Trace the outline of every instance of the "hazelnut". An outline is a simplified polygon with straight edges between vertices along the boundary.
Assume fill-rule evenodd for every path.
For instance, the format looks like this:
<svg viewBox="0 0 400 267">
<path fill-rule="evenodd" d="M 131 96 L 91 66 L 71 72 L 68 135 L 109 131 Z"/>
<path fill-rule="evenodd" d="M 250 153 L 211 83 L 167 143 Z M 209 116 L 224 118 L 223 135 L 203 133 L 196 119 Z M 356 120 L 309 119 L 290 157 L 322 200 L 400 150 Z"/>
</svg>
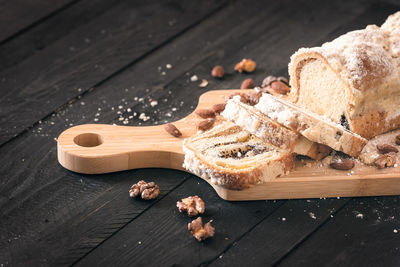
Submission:
<svg viewBox="0 0 400 267">
<path fill-rule="evenodd" d="M 223 78 L 224 74 L 224 68 L 222 66 L 218 65 L 216 66 L 212 69 L 211 74 L 214 77 L 219 78 Z"/>
<path fill-rule="evenodd" d="M 254 80 L 250 78 L 249 79 L 245 79 L 242 83 L 240 87 L 240 89 L 250 89 L 254 88 Z"/>
</svg>

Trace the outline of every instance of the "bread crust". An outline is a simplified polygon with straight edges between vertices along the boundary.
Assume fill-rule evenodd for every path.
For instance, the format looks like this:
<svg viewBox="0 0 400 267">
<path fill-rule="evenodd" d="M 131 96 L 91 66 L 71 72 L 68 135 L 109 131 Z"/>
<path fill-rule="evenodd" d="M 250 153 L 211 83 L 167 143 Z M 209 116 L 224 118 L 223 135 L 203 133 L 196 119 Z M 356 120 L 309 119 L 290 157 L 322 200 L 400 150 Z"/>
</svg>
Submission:
<svg viewBox="0 0 400 267">
<path fill-rule="evenodd" d="M 184 140 L 183 145 L 183 149 L 185 156 L 183 167 L 192 173 L 207 180 L 211 180 L 211 183 L 225 187 L 225 188 L 238 190 L 247 188 L 252 185 L 268 181 L 285 174 L 294 168 L 295 164 L 295 154 L 288 151 L 275 152 L 275 157 L 262 162 L 255 162 L 248 167 L 243 169 L 225 168 L 212 163 L 212 162 L 204 160 L 197 150 L 190 145 L 195 140 L 201 138 L 206 138 L 216 132 L 224 129 L 225 125 L 221 125 L 221 126 L 204 133 L 198 134 L 189 138 Z M 224 124 L 231 124 L 228 122 Z"/>
<path fill-rule="evenodd" d="M 374 25 L 369 25 L 366 29 L 350 32 L 330 42 L 324 44 L 320 47 L 308 48 L 301 48 L 292 56 L 289 66 L 290 83 L 292 87 L 289 100 L 297 105 L 307 109 L 307 103 L 299 103 L 299 97 L 303 90 L 309 90 L 300 86 L 301 79 L 308 79 L 313 73 L 301 75 L 305 66 L 314 60 L 318 60 L 333 72 L 343 85 L 339 90 L 343 90 L 345 105 L 343 112 L 348 122 L 350 130 L 368 139 L 380 134 L 400 127 L 400 114 L 399 110 L 400 98 L 400 11 L 389 17 L 381 27 Z M 337 116 L 331 118 L 334 122 L 339 123 Z M 321 105 L 329 105 L 329 103 L 321 103 Z M 321 112 L 321 116 L 327 112 Z M 319 88 L 320 91 L 326 88 Z"/>
</svg>

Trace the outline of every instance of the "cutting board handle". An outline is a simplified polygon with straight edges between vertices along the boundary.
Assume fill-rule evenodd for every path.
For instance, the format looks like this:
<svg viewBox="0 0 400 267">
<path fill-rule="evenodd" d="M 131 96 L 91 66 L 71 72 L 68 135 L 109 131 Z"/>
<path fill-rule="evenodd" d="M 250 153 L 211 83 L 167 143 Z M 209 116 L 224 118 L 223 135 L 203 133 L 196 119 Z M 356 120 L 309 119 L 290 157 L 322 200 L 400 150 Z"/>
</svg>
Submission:
<svg viewBox="0 0 400 267">
<path fill-rule="evenodd" d="M 184 155 L 182 149 L 182 143 L 183 139 L 189 137 L 197 132 L 196 124 L 202 119 L 192 113 L 186 117 L 173 123 L 182 133 L 182 136 L 178 138 L 172 136 L 165 131 L 163 125 L 138 127 L 130 126 L 123 126 L 99 124 L 86 124 L 72 127 L 62 132 L 58 139 L 58 160 L 62 166 L 72 171 L 89 174 L 105 173 L 139 168 L 156 167 L 183 170 L 182 166 Z M 209 108 L 214 104 L 225 102 L 225 96 L 236 91 L 228 90 L 222 90 L 220 91 L 209 91 L 200 96 L 198 105 L 196 109 Z"/>
<path fill-rule="evenodd" d="M 137 127 L 97 124 L 85 124 L 70 128 L 63 132 L 58 139 L 58 160 L 63 167 L 76 172 L 90 174 L 105 173 L 138 168 L 154 167 L 182 169 L 183 156 L 180 149 L 183 138 L 177 138 L 170 135 L 164 130 L 162 125 L 142 127 Z"/>
</svg>

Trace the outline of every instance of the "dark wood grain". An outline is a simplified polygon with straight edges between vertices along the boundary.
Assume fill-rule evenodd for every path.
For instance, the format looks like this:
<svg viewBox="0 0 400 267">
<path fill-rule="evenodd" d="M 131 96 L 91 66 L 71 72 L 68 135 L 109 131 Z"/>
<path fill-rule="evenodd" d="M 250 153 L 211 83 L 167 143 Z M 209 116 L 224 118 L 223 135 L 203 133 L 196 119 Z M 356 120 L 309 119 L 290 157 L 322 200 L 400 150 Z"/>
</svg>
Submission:
<svg viewBox="0 0 400 267">
<path fill-rule="evenodd" d="M 49 166 L 58 169 L 58 175 L 60 179 L 42 189 L 31 196 L 30 201 L 26 201 L 17 208 L 3 214 L 0 224 L 0 247 L 4 248 L 0 252 L 0 258 L 3 263 L 7 262 L 13 266 L 37 266 L 42 264 L 49 265 L 57 264 L 69 265 L 89 252 L 130 222 L 134 220 L 150 207 L 160 200 L 188 177 L 188 174 L 170 170 L 144 170 L 125 172 L 115 175 L 82 176 L 61 169 L 56 166 Z M 131 200 L 127 194 L 130 186 L 142 179 L 155 182 L 161 187 L 161 193 L 158 199 L 151 201 Z M 18 221 L 24 220 L 20 223 L 9 223 Z"/>
<path fill-rule="evenodd" d="M 222 9 L 223 3 L 183 4 L 179 1 L 130 3 L 100 1 L 94 8 L 95 3 L 78 2 L 49 17 L 5 43 L 19 51 L 11 54 L 0 77 L 6 77 L 0 101 L 1 156 L 4 160 L 0 167 L 0 264 L 16 266 L 57 265 L 173 265 L 243 265 L 246 258 L 262 265 L 276 263 L 286 265 L 323 265 L 332 257 L 332 265 L 342 265 L 348 262 L 357 265 L 377 264 L 380 260 L 387 265 L 394 265 L 398 257 L 398 240 L 393 230 L 398 228 L 398 198 L 368 198 L 358 201 L 349 199 L 269 201 L 231 203 L 221 200 L 205 182 L 186 173 L 170 170 L 151 169 L 92 176 L 68 172 L 57 164 L 54 138 L 63 130 L 73 125 L 94 122 L 123 124 L 118 118 L 129 118 L 127 125 L 144 125 L 157 124 L 181 118 L 193 109 L 199 95 L 207 90 L 238 87 L 243 79 L 251 77 L 258 83 L 268 74 L 285 75 L 289 56 L 299 47 L 319 45 L 349 30 L 361 28 L 370 23 L 382 23 L 385 17 L 397 9 L 397 5 L 341 1 L 327 5 L 318 1 L 274 2 L 267 5 L 259 1 L 230 3 Z M 217 230 L 216 236 L 204 243 L 197 243 L 186 230 L 189 219 L 176 211 L 176 200 L 191 194 L 199 194 L 206 200 L 207 210 L 204 219 L 213 219 Z M 131 184 L 143 178 L 155 180 L 163 191 L 159 200 L 147 202 L 128 199 L 128 191 Z M 243 57 L 251 57 L 259 63 L 256 72 L 246 75 L 234 74 L 233 65 Z M 215 64 L 223 64 L 228 75 L 221 80 L 211 78 L 209 71 Z M 204 90 L 190 80 L 192 74 L 210 82 Z M 35 33 L 44 38 L 42 51 L 34 51 L 33 47 L 41 43 L 34 39 Z M 50 26 L 59 24 L 68 34 L 63 36 Z M 365 220 L 361 228 L 357 229 L 360 219 L 354 211 L 362 213 Z M 145 122 L 137 118 L 142 112 L 151 117 Z M 150 107 L 150 99 L 158 100 L 158 106 Z M 355 232 L 350 241 L 342 236 Z M 374 250 L 385 251 L 371 256 Z M 304 259 L 303 255 L 311 255 L 310 260 Z M 87 14 L 92 6 L 95 13 Z M 30 45 L 22 45 L 25 39 Z"/>
<path fill-rule="evenodd" d="M 236 242 L 231 248 L 211 262 L 210 266 L 231 266 L 235 265 L 242 266 L 249 262 L 257 266 L 272 266 L 310 235 L 320 226 L 334 215 L 336 211 L 345 205 L 349 200 L 347 199 L 325 199 L 323 200 L 292 200 L 288 201 L 253 229 L 241 239 Z"/>
<path fill-rule="evenodd" d="M 107 12 L 55 42 L 50 46 L 17 65 L 0 73 L 0 107 L 0 145 L 25 129 L 46 116 L 70 100 L 115 74 L 128 65 L 200 21 L 222 5 L 223 1 L 214 1 L 210 2 L 202 1 L 176 1 L 172 0 L 159 4 L 154 1 L 137 1 L 142 4 L 131 1 L 115 6 Z M 157 21 L 151 18 L 157 16 Z M 99 33 L 104 29 L 104 34 Z"/>
<path fill-rule="evenodd" d="M 78 262 L 77 266 L 108 266 L 112 265 L 119 266 L 131 265 L 164 266 L 176 265 L 181 266 L 193 266 L 218 256 L 220 252 L 233 243 L 242 235 L 282 204 L 282 201 L 234 202 L 221 201 L 213 189 L 204 181 L 197 179 L 189 179 L 150 209 L 143 213 L 140 217 L 103 243 L 103 244 Z M 187 224 L 192 221 L 187 215 L 180 213 L 176 207 L 176 201 L 188 196 L 197 194 L 206 202 L 206 212 L 202 217 L 205 223 L 213 219 L 212 225 L 217 229 L 215 236 L 203 243 L 196 242 L 187 229 Z"/>
<path fill-rule="evenodd" d="M 380 197 L 378 198 L 360 198 L 354 199 L 332 218 L 314 234 L 309 237 L 304 243 L 280 262 L 279 266 L 310 266 L 310 264 L 316 266 L 338 266 L 342 265 L 353 266 L 398 266 L 400 254 L 400 197 Z"/>
<path fill-rule="evenodd" d="M 95 0 L 93 1 L 76 1 L 65 8 L 61 9 L 58 13 L 48 17 L 41 22 L 34 25 L 28 30 L 14 36 L 0 45 L 0 72 L 24 60 L 30 56 L 39 52 L 50 45 L 55 41 L 66 36 L 67 35 L 78 27 L 89 22 L 122 1 L 116 0 L 109 1 L 103 0 Z M 20 7 L 26 9 L 27 7 L 21 4 Z M 106 34 L 100 30 L 101 31 L 97 34 Z M 43 2 L 49 3 L 53 1 L 44 1 Z M 10 3 L 14 1 L 7 1 Z"/>
<path fill-rule="evenodd" d="M 30 27 L 34 24 L 38 23 L 45 18 L 56 14 L 64 8 L 77 2 L 76 0 L 58 0 L 52 1 L 38 0 L 28 1 L 18 0 L 10 1 L 4 0 L 0 2 L 0 44 L 2 43 Z"/>
</svg>

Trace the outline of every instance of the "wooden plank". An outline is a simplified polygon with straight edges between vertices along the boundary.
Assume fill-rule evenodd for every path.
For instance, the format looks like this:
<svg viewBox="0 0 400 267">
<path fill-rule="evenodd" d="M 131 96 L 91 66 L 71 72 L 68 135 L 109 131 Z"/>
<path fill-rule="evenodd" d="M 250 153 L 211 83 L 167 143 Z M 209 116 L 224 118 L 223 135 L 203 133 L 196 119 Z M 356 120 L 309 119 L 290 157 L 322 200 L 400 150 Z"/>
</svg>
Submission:
<svg viewBox="0 0 400 267">
<path fill-rule="evenodd" d="M 177 186 L 185 180 L 189 175 L 171 170 L 145 169 L 137 171 L 124 172 L 117 175 L 99 175 L 95 177 L 85 177 L 51 166 L 54 169 L 59 169 L 52 175 L 58 175 L 60 179 L 37 192 L 28 200 L 12 211 L 4 210 L 0 224 L 0 248 L 0 262 L 13 266 L 27 265 L 31 266 L 61 264 L 69 265 L 92 250 L 103 241 L 117 232 L 123 227 L 164 197 Z M 160 186 L 160 197 L 153 201 L 135 201 L 129 198 L 128 191 L 130 186 L 142 179 L 154 181 Z M 21 223 L 16 223 L 21 219 Z"/>
<path fill-rule="evenodd" d="M 200 2 L 171 0 L 160 5 L 151 1 L 143 2 L 139 5 L 131 1 L 118 5 L 89 23 L 79 28 L 28 59 L 1 73 L 0 92 L 1 96 L 0 101 L 2 108 L 0 112 L 0 144 L 5 142 L 70 100 L 88 90 L 100 82 L 106 79 L 149 52 L 170 40 L 174 36 L 191 27 L 222 6 L 224 1 Z M 19 72 L 24 74 L 23 80 L 18 76 Z M 153 14 L 158 20 L 152 19 Z M 103 29 L 106 34 L 100 34 Z"/>
<path fill-rule="evenodd" d="M 350 202 L 315 233 L 305 240 L 301 246 L 295 249 L 285 258 L 277 266 L 322 266 L 338 266 L 342 265 L 351 266 L 396 266 L 399 264 L 400 250 L 400 243 L 399 239 L 400 229 L 400 197 L 367 198 L 354 199 Z"/>
<path fill-rule="evenodd" d="M 230 266 L 237 265 L 242 266 L 249 262 L 256 266 L 272 266 L 290 251 L 304 241 L 305 238 L 311 234 L 321 225 L 334 216 L 335 212 L 345 205 L 350 199 L 339 199 L 307 200 L 292 200 L 288 201 L 268 217 L 259 224 L 241 239 L 236 242 L 234 246 L 230 247 L 227 251 L 212 261 L 210 266 Z"/>
<path fill-rule="evenodd" d="M 75 1 L 67 7 L 62 9 L 54 15 L 48 17 L 40 23 L 33 25 L 27 30 L 24 31 L 10 39 L 0 45 L 0 72 L 24 60 L 31 55 L 39 52 L 57 40 L 65 36 L 80 26 L 87 23 L 122 1 L 116 0 L 111 1 L 99 0 L 94 1 Z M 13 1 L 7 1 L 7 3 L 16 3 Z M 21 7 L 26 7 L 26 4 L 21 4 Z M 105 32 L 100 31 L 99 34 L 105 34 Z M 45 1 L 46 4 L 51 2 Z"/>
<path fill-rule="evenodd" d="M 212 189 L 203 181 L 196 179 L 189 179 L 159 202 L 136 219 L 134 223 L 129 224 L 77 263 L 76 266 L 90 266 L 95 265 L 108 266 L 112 265 L 119 266 L 127 265 L 168 266 L 174 265 L 185 266 L 192 266 L 216 257 L 227 247 L 231 245 L 238 239 L 282 204 L 282 202 L 271 201 L 267 202 L 231 202 L 221 201 Z M 202 217 L 204 222 L 213 219 L 212 225 L 216 228 L 215 236 L 203 243 L 199 243 L 192 237 L 187 229 L 187 224 L 192 220 L 187 215 L 179 213 L 176 207 L 176 201 L 191 195 L 199 195 L 205 202 L 205 213 Z"/>
<path fill-rule="evenodd" d="M 30 1 L 16 0 L 14 1 L 0 1 L 0 26 L 0 43 L 2 43 L 28 28 L 34 24 L 39 22 L 45 18 L 53 15 L 68 6 L 73 4 L 77 1 L 67 0 L 45 1 L 38 0 Z"/>
</svg>

